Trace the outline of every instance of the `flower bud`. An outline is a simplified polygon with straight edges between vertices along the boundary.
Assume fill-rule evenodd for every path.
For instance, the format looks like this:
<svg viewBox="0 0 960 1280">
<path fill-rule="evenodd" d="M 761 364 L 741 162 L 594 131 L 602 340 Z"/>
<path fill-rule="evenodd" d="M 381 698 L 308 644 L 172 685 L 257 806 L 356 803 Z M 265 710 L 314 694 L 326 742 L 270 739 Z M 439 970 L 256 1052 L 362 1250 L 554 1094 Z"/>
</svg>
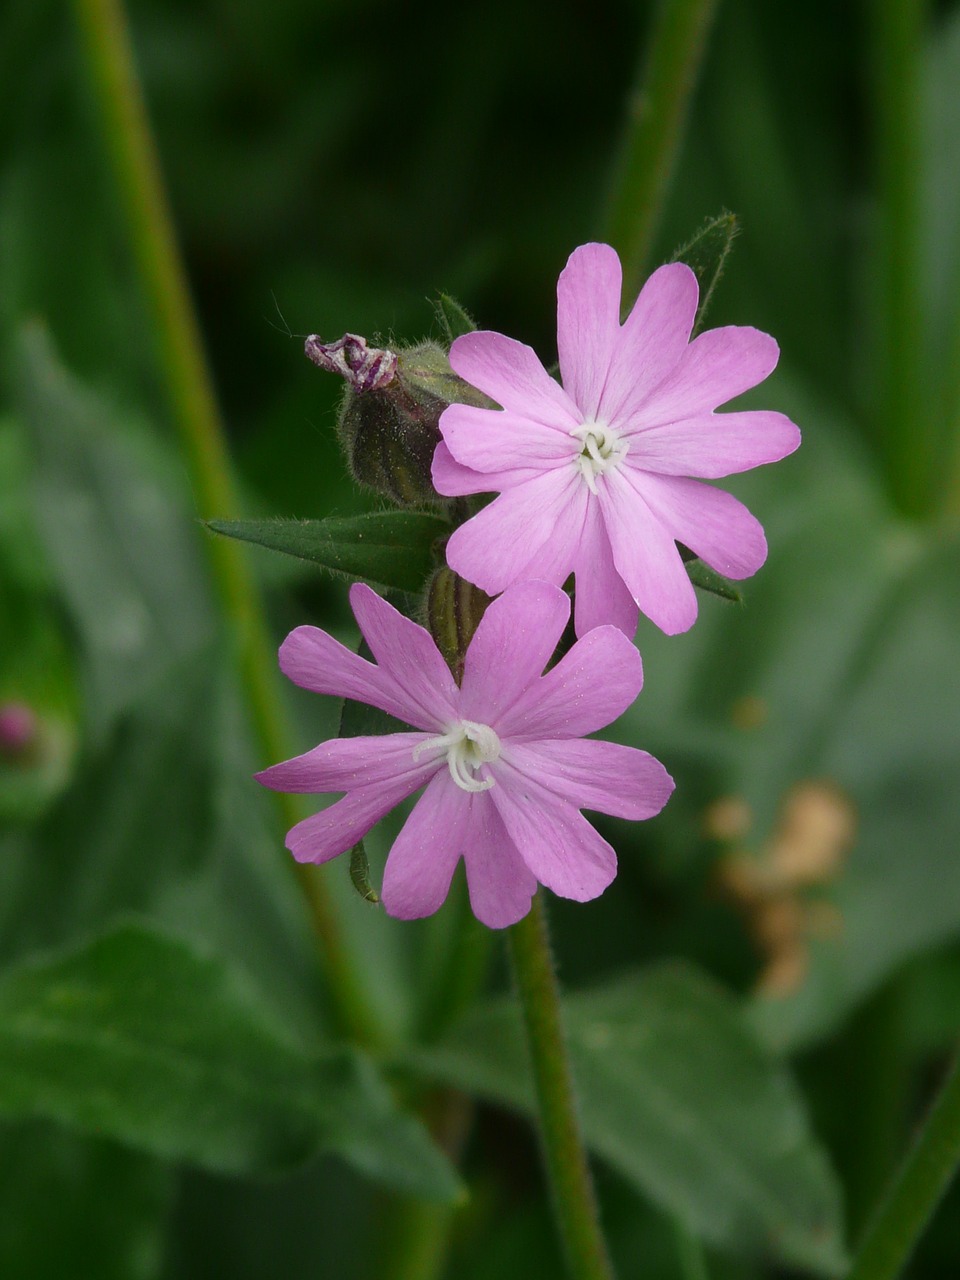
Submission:
<svg viewBox="0 0 960 1280">
<path fill-rule="evenodd" d="M 354 479 L 403 506 L 446 501 L 433 490 L 431 475 L 432 456 L 440 440 L 439 419 L 445 407 L 454 402 L 490 405 L 488 401 L 453 372 L 444 349 L 430 341 L 398 352 L 370 347 L 364 338 L 349 333 L 335 343 L 323 344 L 315 334 L 306 340 L 305 353 L 319 367 L 343 376 L 348 384 L 338 421 L 338 430 Z"/>
<path fill-rule="evenodd" d="M 468 646 L 491 599 L 486 593 L 457 575 L 444 565 L 436 571 L 429 585 L 427 597 L 427 623 L 430 633 L 459 685 L 462 678 L 464 659 Z"/>
<path fill-rule="evenodd" d="M 24 703 L 16 702 L 0 703 L 0 759 L 17 760 L 24 758 L 34 745 L 37 737 L 37 719 L 32 709 Z"/>
</svg>

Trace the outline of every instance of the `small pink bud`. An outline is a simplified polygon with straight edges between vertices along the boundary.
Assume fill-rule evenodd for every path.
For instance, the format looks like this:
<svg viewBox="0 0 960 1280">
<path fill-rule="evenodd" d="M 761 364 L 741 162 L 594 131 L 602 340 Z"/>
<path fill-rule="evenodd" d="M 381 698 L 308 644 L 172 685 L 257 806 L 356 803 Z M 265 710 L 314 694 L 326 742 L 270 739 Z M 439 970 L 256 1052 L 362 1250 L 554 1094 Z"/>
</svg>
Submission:
<svg viewBox="0 0 960 1280">
<path fill-rule="evenodd" d="M 0 703 L 0 757 L 13 758 L 23 755 L 31 746 L 35 740 L 37 729 L 37 719 L 32 709 L 24 703 L 16 702 Z"/>
</svg>

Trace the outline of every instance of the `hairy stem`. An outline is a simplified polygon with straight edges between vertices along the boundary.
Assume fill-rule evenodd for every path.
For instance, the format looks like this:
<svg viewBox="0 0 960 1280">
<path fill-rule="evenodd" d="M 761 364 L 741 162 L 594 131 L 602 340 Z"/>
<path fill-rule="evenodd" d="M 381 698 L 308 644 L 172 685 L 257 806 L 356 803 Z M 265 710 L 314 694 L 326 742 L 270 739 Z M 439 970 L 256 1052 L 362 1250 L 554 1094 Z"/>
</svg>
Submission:
<svg viewBox="0 0 960 1280">
<path fill-rule="evenodd" d="M 529 915 L 509 929 L 509 943 L 516 986 L 521 1004 L 534 1075 L 544 1159 L 553 1202 L 572 1275 L 578 1280 L 612 1280 L 614 1274 L 600 1225 L 592 1179 L 581 1133 L 570 1062 L 562 1021 L 562 1011 L 541 892 L 536 893 Z"/>
<path fill-rule="evenodd" d="M 942 1196 L 948 1188 L 960 1160 L 960 1061 L 959 1057 L 954 1063 L 945 1083 L 909 1153 L 874 1215 L 846 1280 L 895 1280 L 908 1260 Z"/>
<path fill-rule="evenodd" d="M 717 0 L 663 0 L 639 81 L 630 98 L 627 129 L 604 223 L 604 235 L 620 252 L 624 270 L 624 297 L 634 296 L 651 252 L 682 141 L 682 136 Z"/>
<path fill-rule="evenodd" d="M 89 70 L 109 148 L 141 284 L 150 309 L 165 384 L 200 514 L 206 517 L 234 515 L 239 510 L 219 410 L 179 250 L 120 0 L 74 0 Z M 232 626 L 252 721 L 264 761 L 273 761 L 291 755 L 273 652 L 259 594 L 238 544 L 212 536 L 206 540 L 214 580 L 225 615 Z M 377 1038 L 356 971 L 352 966 L 324 885 L 315 868 L 297 868 L 308 901 L 336 1012 L 344 1028 L 365 1042 Z M 296 797 L 276 795 L 285 827 L 304 816 Z"/>
</svg>

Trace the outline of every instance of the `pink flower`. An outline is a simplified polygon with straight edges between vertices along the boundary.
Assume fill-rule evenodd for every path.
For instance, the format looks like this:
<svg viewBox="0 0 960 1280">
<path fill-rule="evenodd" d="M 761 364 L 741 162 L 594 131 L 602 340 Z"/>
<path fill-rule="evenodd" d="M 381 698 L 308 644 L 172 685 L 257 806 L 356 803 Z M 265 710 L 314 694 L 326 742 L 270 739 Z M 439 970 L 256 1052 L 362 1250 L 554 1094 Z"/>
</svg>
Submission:
<svg viewBox="0 0 960 1280">
<path fill-rule="evenodd" d="M 576 576 L 575 624 L 578 636 L 609 622 L 633 637 L 640 609 L 669 635 L 689 629 L 697 616 L 697 600 L 675 542 L 682 542 L 718 572 L 734 580 L 750 576 L 765 562 L 766 544 L 761 526 L 740 502 L 727 493 L 689 477 L 713 479 L 778 460 L 798 447 L 799 429 L 781 413 L 769 411 L 714 413 L 717 407 L 764 380 L 776 366 L 779 350 L 773 338 L 750 327 L 717 327 L 689 341 L 699 300 L 694 272 L 679 262 L 661 267 L 646 282 L 627 320 L 620 325 L 621 267 L 613 248 L 589 243 L 574 251 L 558 281 L 558 346 L 562 386 L 549 376 L 531 348 L 494 332 L 475 332 L 456 339 L 449 358 L 456 373 L 502 406 L 502 411 L 455 404 L 444 410 L 433 466 L 434 487 L 449 496 L 499 491 L 500 496 L 452 534 L 447 559 L 454 571 L 493 595 L 529 577 L 561 584 L 572 571 Z"/>
<path fill-rule="evenodd" d="M 557 586 L 531 581 L 510 589 L 488 608 L 466 652 L 462 685 L 458 687 L 429 633 L 390 606 L 365 585 L 355 584 L 349 593 L 355 617 L 378 665 L 365 661 L 318 628 L 303 626 L 290 633 L 279 651 L 282 670 L 301 687 L 368 703 L 414 726 L 412 732 L 331 741 L 256 775 L 267 786 L 287 792 L 345 792 L 343 798 L 289 831 L 286 844 L 298 861 L 323 863 L 352 847 L 381 817 L 420 787 L 426 787 L 389 852 L 381 897 L 389 914 L 407 920 L 434 913 L 445 900 L 457 862 L 464 857 L 472 909 L 481 922 L 498 929 L 525 916 L 538 881 L 562 896 L 584 902 L 599 895 L 615 877 L 617 856 L 581 814 L 582 807 L 633 820 L 658 814 L 674 786 L 660 762 L 641 750 L 582 737 L 608 724 L 632 703 L 643 683 L 639 653 L 617 629 L 603 626 L 578 642 L 550 671 L 542 675 L 569 618 L 569 600 Z"/>
</svg>

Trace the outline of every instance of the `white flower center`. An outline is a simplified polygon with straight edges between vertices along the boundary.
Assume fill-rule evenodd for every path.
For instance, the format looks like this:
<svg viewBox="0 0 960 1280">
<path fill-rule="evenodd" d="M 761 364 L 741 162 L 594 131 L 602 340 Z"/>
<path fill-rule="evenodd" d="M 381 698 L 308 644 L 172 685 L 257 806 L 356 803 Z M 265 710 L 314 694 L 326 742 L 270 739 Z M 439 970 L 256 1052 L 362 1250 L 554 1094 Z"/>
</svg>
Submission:
<svg viewBox="0 0 960 1280">
<path fill-rule="evenodd" d="M 597 494 L 597 477 L 618 466 L 627 452 L 628 444 L 615 429 L 603 423 L 586 422 L 570 433 L 581 441 L 582 449 L 576 460 L 577 467 L 592 493 Z"/>
<path fill-rule="evenodd" d="M 427 751 L 446 754 L 448 767 L 454 782 L 466 792 L 479 792 L 487 790 L 494 786 L 495 780 L 491 777 L 480 779 L 475 774 L 482 765 L 496 761 L 502 752 L 499 737 L 489 726 L 470 721 L 464 720 L 450 727 L 446 734 L 427 739 L 414 748 L 413 757 L 416 762 Z"/>
</svg>

